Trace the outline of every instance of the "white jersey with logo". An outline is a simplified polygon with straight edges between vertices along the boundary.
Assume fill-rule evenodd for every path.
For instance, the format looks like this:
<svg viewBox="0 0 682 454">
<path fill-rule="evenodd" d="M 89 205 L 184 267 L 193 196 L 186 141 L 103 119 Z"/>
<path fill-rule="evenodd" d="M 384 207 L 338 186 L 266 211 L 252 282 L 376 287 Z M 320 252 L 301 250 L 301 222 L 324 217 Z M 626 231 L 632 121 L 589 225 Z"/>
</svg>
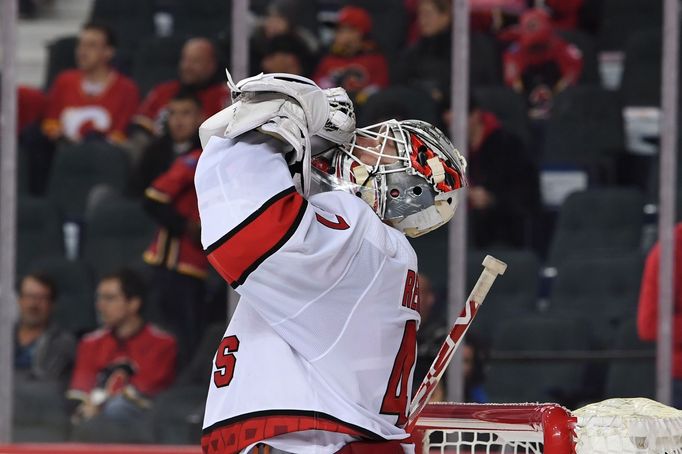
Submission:
<svg viewBox="0 0 682 454">
<path fill-rule="evenodd" d="M 296 192 L 290 173 L 277 141 L 259 133 L 250 133 L 235 140 L 212 137 L 199 160 L 195 179 L 202 225 L 202 241 L 212 265 L 242 297 L 215 356 L 203 426 L 202 445 L 205 453 L 219 454 L 243 452 L 260 441 L 291 453 L 333 453 L 355 439 L 386 440 L 406 439 L 404 425 L 411 392 L 419 316 L 416 254 L 402 233 L 382 223 L 366 203 L 351 194 L 336 191 L 314 195 L 307 201 Z"/>
</svg>

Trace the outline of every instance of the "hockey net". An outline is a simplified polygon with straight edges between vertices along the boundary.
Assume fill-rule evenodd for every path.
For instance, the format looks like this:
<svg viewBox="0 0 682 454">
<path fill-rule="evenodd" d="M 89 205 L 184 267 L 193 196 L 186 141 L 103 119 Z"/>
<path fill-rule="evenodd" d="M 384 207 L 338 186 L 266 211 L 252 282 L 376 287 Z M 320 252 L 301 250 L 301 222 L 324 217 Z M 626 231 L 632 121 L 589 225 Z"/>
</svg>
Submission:
<svg viewBox="0 0 682 454">
<path fill-rule="evenodd" d="M 613 453 L 664 454 L 682 454 L 682 412 L 647 399 L 638 398 L 634 399 L 612 399 L 587 406 L 573 413 L 556 404 L 429 404 L 422 413 L 417 423 L 415 437 L 418 442 L 417 452 L 427 454 L 531 453 L 562 454 L 609 454 Z"/>
</svg>

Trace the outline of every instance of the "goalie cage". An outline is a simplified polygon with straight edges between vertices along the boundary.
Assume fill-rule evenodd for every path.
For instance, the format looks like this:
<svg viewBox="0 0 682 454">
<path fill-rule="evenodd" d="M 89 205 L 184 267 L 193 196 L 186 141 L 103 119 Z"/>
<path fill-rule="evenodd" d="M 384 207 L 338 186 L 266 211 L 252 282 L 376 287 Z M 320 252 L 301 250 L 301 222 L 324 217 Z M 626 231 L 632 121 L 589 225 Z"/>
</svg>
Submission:
<svg viewBox="0 0 682 454">
<path fill-rule="evenodd" d="M 528 453 L 565 454 L 605 454 L 626 453 L 649 454 L 682 454 L 682 412 L 648 399 L 634 398 L 630 399 L 612 399 L 589 405 L 572 413 L 558 404 L 466 404 L 434 403 L 427 405 L 417 422 L 414 435 L 417 442 L 417 453 L 430 454 Z"/>
</svg>

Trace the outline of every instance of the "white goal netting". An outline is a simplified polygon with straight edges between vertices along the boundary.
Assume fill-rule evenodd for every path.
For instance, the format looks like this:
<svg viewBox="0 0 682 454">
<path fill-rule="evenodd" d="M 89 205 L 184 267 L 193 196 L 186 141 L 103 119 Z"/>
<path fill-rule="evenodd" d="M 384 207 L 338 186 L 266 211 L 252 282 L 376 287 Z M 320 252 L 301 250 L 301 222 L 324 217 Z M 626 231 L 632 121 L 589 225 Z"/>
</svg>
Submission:
<svg viewBox="0 0 682 454">
<path fill-rule="evenodd" d="M 612 399 L 586 406 L 574 412 L 577 417 L 576 435 L 577 441 L 576 454 L 600 454 L 623 453 L 652 454 L 657 453 L 682 454 L 682 411 L 675 409 L 645 398 L 630 398 L 628 399 Z"/>
<path fill-rule="evenodd" d="M 418 453 L 431 454 L 535 453 L 556 454 L 682 454 L 682 412 L 648 399 L 640 398 L 612 399 L 590 405 L 572 412 L 554 404 L 429 404 L 418 421 L 417 428 L 420 432 L 422 443 L 418 448 Z"/>
<path fill-rule="evenodd" d="M 451 431 L 444 431 L 432 430 L 427 433 L 429 440 L 427 449 L 421 451 L 425 453 L 446 453 L 451 454 L 468 453 L 472 454 L 485 453 L 520 453 L 539 454 L 543 453 L 543 445 L 541 441 L 516 441 L 508 439 L 504 434 L 491 432 L 465 432 L 457 430 Z"/>
</svg>

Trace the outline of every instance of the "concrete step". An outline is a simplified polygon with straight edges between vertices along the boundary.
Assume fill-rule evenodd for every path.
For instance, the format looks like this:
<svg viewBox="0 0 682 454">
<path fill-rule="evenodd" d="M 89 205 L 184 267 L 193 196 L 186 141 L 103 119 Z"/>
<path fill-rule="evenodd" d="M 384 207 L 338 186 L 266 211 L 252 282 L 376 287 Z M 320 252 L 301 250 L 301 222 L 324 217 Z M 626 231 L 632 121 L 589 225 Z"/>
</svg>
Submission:
<svg viewBox="0 0 682 454">
<path fill-rule="evenodd" d="M 17 76 L 20 83 L 31 86 L 42 87 L 47 63 L 47 51 L 46 46 L 55 39 L 65 36 L 77 34 L 81 26 L 87 19 L 90 12 L 93 0 L 55 0 L 44 9 L 44 14 L 35 19 L 27 20 L 20 20 L 18 25 L 17 48 Z"/>
</svg>

